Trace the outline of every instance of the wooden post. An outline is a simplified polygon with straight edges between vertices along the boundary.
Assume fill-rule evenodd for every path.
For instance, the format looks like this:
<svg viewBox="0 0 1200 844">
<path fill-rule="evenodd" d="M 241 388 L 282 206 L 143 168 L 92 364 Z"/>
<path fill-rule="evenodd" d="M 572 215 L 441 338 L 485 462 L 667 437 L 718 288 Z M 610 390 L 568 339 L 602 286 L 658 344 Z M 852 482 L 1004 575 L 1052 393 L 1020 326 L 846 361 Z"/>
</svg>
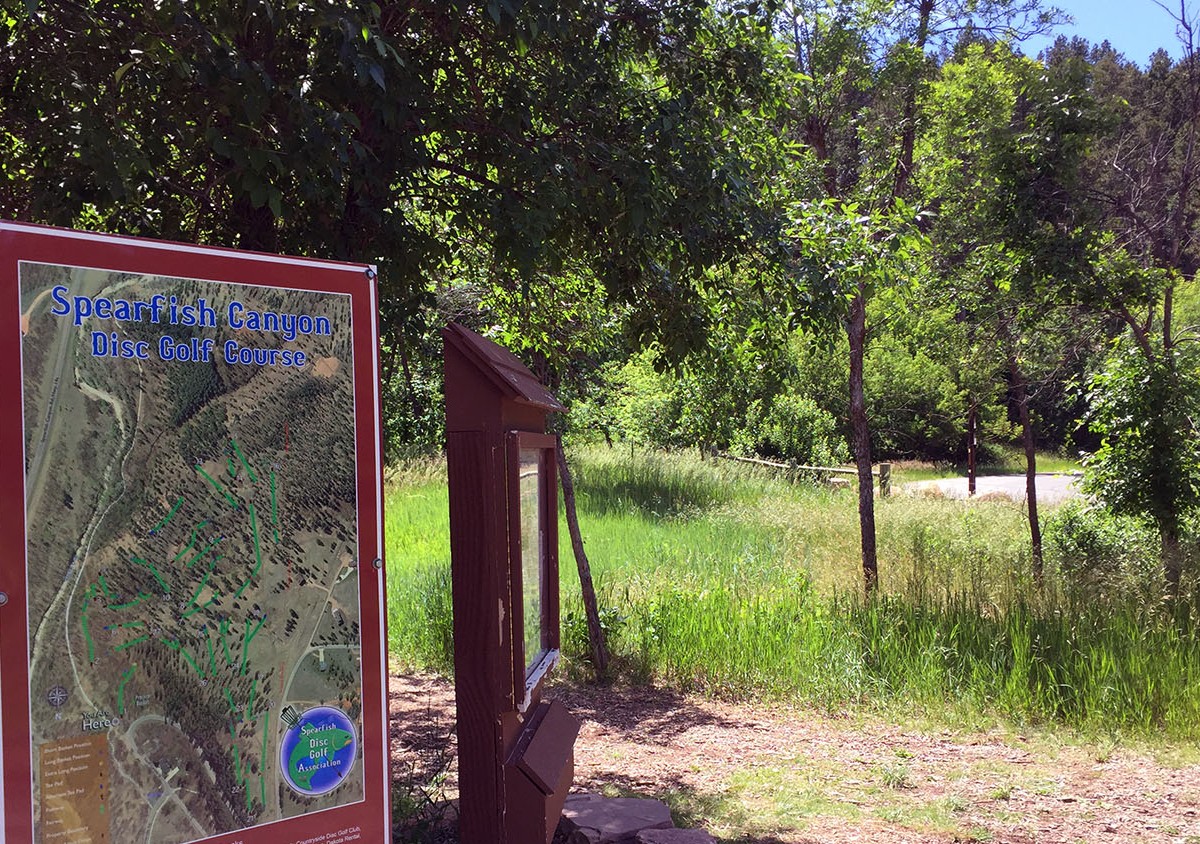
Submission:
<svg viewBox="0 0 1200 844">
<path fill-rule="evenodd" d="M 891 493 L 891 471 L 892 467 L 890 463 L 881 463 L 879 466 L 879 481 L 880 497 L 885 498 L 889 497 Z"/>
<path fill-rule="evenodd" d="M 497 828 L 503 822 L 503 761 L 506 747 L 516 733 L 515 725 L 507 723 L 501 713 L 514 711 L 509 633 L 506 627 L 459 621 L 488 617 L 497 613 L 496 606 L 510 607 L 507 591 L 498 586 L 507 527 L 503 490 L 490 481 L 504 472 L 503 449 L 496 449 L 487 433 L 449 431 L 447 437 L 452 559 L 458 754 L 460 791 L 464 798 L 460 810 L 460 838 L 469 844 L 485 844 L 502 840 Z"/>
<path fill-rule="evenodd" d="M 563 448 L 561 436 L 558 437 L 557 458 L 561 481 L 565 513 L 578 570 L 590 642 L 597 678 L 604 676 L 607 670 L 608 656 L 604 634 L 600 621 L 595 590 L 578 522 L 573 481 Z"/>
</svg>

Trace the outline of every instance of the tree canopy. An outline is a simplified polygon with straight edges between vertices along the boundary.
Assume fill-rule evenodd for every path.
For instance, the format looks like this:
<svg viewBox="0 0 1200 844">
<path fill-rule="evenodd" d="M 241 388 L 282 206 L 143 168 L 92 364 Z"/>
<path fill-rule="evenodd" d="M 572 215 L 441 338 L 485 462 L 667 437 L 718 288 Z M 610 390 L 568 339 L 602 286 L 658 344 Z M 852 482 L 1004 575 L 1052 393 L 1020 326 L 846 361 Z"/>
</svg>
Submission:
<svg viewBox="0 0 1200 844">
<path fill-rule="evenodd" d="M 1097 480 L 1097 495 L 1178 535 L 1193 508 L 1186 496 L 1155 498 L 1156 474 L 1126 472 L 1122 460 L 1164 466 L 1193 447 L 1192 433 L 1138 457 L 1123 423 L 1153 411 L 1152 387 L 1190 385 L 1186 348 L 1200 309 L 1193 282 L 1200 262 L 1200 66 L 1194 49 L 1198 10 L 1186 0 L 1175 10 L 1183 56 L 1123 57 L 1111 47 L 1062 38 L 1037 58 L 1021 54 L 1022 39 L 1063 19 L 1040 0 L 652 0 L 332 2 L 328 0 L 28 2 L 0 6 L 0 216 L 163 238 L 376 262 L 381 271 L 386 411 L 393 444 L 437 447 L 439 388 L 434 327 L 453 316 L 508 343 L 577 407 L 573 427 L 660 445 L 714 445 L 805 461 L 853 456 L 858 470 L 864 575 L 876 577 L 871 462 L 880 456 L 960 460 L 980 435 L 995 446 L 1020 442 L 1032 480 L 1036 447 L 1098 451 L 1090 472 L 1147 485 L 1141 492 Z M 1038 515 L 1030 486 L 1031 542 L 1038 560 Z"/>
<path fill-rule="evenodd" d="M 0 121 L 7 150 L 0 215 L 154 236 L 378 262 L 393 306 L 422 302 L 430 280 L 478 275 L 501 285 L 519 277 L 583 272 L 599 279 L 611 300 L 638 307 L 637 335 L 679 343 L 693 338 L 694 292 L 705 272 L 745 250 L 772 222 L 760 207 L 753 163 L 766 157 L 759 106 L 775 95 L 769 34 L 755 17 L 693 3 L 394 3 L 268 2 L 34 3 L 0 16 L 4 48 L 0 63 Z"/>
</svg>

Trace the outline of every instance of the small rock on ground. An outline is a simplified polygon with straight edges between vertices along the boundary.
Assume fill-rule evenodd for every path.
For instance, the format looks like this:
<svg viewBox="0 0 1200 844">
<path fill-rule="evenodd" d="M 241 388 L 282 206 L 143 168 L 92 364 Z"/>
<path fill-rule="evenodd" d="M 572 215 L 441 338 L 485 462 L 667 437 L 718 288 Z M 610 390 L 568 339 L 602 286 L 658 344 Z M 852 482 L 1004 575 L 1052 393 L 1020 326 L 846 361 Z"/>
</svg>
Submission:
<svg viewBox="0 0 1200 844">
<path fill-rule="evenodd" d="M 593 794 L 569 795 L 564 807 L 561 827 L 565 833 L 568 844 L 637 844 L 639 831 L 670 829 L 674 826 L 667 807 L 662 801 L 632 798 L 607 798 Z"/>
<path fill-rule="evenodd" d="M 716 844 L 715 840 L 708 832 L 698 829 L 655 829 L 641 831 L 636 838 L 637 844 Z"/>
</svg>

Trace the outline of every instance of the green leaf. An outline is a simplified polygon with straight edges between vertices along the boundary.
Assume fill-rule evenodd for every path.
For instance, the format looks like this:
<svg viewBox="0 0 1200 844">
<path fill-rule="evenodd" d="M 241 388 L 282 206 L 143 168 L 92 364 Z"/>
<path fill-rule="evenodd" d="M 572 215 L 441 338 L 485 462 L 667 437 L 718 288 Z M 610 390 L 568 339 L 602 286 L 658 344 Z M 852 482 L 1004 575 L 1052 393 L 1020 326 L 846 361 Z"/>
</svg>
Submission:
<svg viewBox="0 0 1200 844">
<path fill-rule="evenodd" d="M 122 65 L 114 72 L 114 85 L 119 86 L 122 78 L 126 73 L 136 62 L 136 60 L 132 60 Z"/>
</svg>

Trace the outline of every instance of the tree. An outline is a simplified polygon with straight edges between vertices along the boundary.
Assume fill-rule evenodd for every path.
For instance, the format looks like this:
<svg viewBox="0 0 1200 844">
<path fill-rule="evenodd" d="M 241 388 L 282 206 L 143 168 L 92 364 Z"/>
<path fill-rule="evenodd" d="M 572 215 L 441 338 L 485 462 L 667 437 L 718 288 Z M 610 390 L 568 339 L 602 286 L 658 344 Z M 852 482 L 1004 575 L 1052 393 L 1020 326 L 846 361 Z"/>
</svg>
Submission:
<svg viewBox="0 0 1200 844">
<path fill-rule="evenodd" d="M 1160 334 L 1164 353 L 1174 345 L 1174 285 L 1192 280 L 1200 266 L 1200 59 L 1196 52 L 1196 30 L 1200 8 L 1190 12 L 1182 0 L 1176 16 L 1184 58 L 1174 64 L 1164 50 L 1156 51 L 1144 72 L 1105 45 L 1090 52 L 1093 96 L 1109 109 L 1111 125 L 1091 156 L 1088 175 L 1094 189 L 1093 196 L 1106 212 L 1106 222 L 1116 236 L 1114 246 L 1136 258 L 1140 265 L 1173 271 L 1166 284 L 1150 296 L 1136 276 L 1107 274 L 1110 310 L 1125 322 L 1143 353 L 1151 354 L 1151 332 Z M 1055 46 L 1056 61 L 1062 52 L 1086 52 L 1085 44 L 1059 44 Z"/>
<path fill-rule="evenodd" d="M 1089 425 L 1102 438 L 1100 448 L 1085 460 L 1085 490 L 1101 499 L 1115 513 L 1153 520 L 1160 537 L 1164 577 L 1171 594 L 1178 594 L 1182 572 L 1180 537 L 1183 520 L 1200 509 L 1200 430 L 1195 425 L 1200 416 L 1200 358 L 1192 344 L 1176 344 L 1169 352 L 1158 348 L 1149 357 L 1136 345 L 1127 341 L 1116 344 L 1104 370 L 1092 378 L 1089 390 Z"/>
<path fill-rule="evenodd" d="M 794 136 L 808 154 L 797 171 L 798 192 L 833 202 L 807 206 L 821 210 L 812 221 L 819 231 L 842 234 L 797 239 L 798 253 L 826 242 L 832 247 L 823 253 L 819 248 L 797 260 L 797 277 L 803 282 L 797 309 L 834 315 L 847 333 L 850 359 L 849 402 L 853 452 L 859 475 L 859 516 L 865 589 L 873 593 L 878 581 L 869 425 L 864 390 L 863 363 L 868 340 L 867 303 L 876 286 L 898 276 L 870 256 L 881 254 L 867 243 L 903 245 L 915 220 L 907 205 L 915 188 L 914 148 L 920 117 L 921 94 L 937 68 L 930 49 L 947 46 L 965 33 L 1020 37 L 1045 27 L 1055 19 L 1034 0 L 894 0 L 890 2 L 857 2 L 851 0 L 823 3 L 796 0 L 785 5 L 783 29 L 791 40 L 797 74 L 793 109 Z M 864 260 L 842 279 L 838 259 L 844 253 L 837 244 L 862 217 L 872 221 L 866 238 L 856 237 Z M 802 206 L 800 230 L 811 213 Z M 837 208 L 844 219 L 836 222 Z"/>
<path fill-rule="evenodd" d="M 920 241 L 914 218 L 899 200 L 891 213 L 863 213 L 859 206 L 827 199 L 820 202 L 802 204 L 791 232 L 797 247 L 796 268 L 811 289 L 820 291 L 825 300 L 820 306 L 821 311 L 840 313 L 849 343 L 849 413 L 851 448 L 857 466 L 862 564 L 866 592 L 873 593 L 879 584 L 874 522 L 874 499 L 870 431 L 864 387 L 864 364 L 866 348 L 866 302 L 878 287 L 887 286 L 904 274 L 904 265 Z"/>
<path fill-rule="evenodd" d="M 1050 328 L 1061 310 L 1073 308 L 1094 278 L 1090 262 L 1091 228 L 1080 176 L 1087 146 L 1097 127 L 1094 105 L 1086 89 L 1086 66 L 1076 60 L 1046 67 L 1014 54 L 1006 45 L 967 44 L 929 91 L 929 140 L 923 141 L 922 154 L 928 157 L 929 181 L 925 184 L 938 211 L 935 233 L 942 290 L 953 297 L 965 320 L 983 329 L 975 340 L 992 346 L 1004 364 L 1010 394 L 1020 422 L 1026 461 L 1026 502 L 1028 506 L 1033 577 L 1041 581 L 1043 560 L 1036 490 L 1036 442 L 1031 404 L 1031 358 L 1045 354 L 1059 338 Z"/>
<path fill-rule="evenodd" d="M 599 285 L 614 306 L 628 306 L 630 333 L 639 345 L 657 341 L 678 355 L 703 342 L 699 296 L 708 272 L 772 236 L 750 163 L 765 136 L 759 107 L 772 95 L 770 32 L 739 3 L 721 7 L 666 1 L 485 2 L 215 2 L 30 3 L 0 16 L 0 147 L 10 154 L 0 166 L 0 215 L 41 222 L 91 226 L 119 232 L 376 262 L 380 267 L 387 368 L 403 371 L 430 300 L 430 282 L 473 282 L 516 289 L 569 275 Z"/>
<path fill-rule="evenodd" d="M 1194 284 L 1200 261 L 1200 58 L 1196 51 L 1200 9 L 1181 0 L 1176 8 L 1162 6 L 1174 14 L 1183 55 L 1176 63 L 1161 49 L 1151 56 L 1145 72 L 1105 45 L 1090 51 L 1085 42 L 1058 42 L 1050 55 L 1051 63 L 1091 61 L 1091 94 L 1108 109 L 1111 124 L 1090 155 L 1088 174 L 1093 196 L 1111 233 L 1095 245 L 1093 287 L 1086 293 L 1096 306 L 1124 324 L 1129 336 L 1091 383 L 1091 427 L 1102 439 L 1100 448 L 1088 463 L 1089 487 L 1115 510 L 1152 518 L 1159 532 L 1165 581 L 1172 595 L 1178 592 L 1182 571 L 1179 538 L 1180 523 L 1195 506 L 1192 455 L 1195 370 L 1192 351 L 1181 342 L 1192 337 L 1176 324 L 1176 296 L 1184 286 Z"/>
</svg>

